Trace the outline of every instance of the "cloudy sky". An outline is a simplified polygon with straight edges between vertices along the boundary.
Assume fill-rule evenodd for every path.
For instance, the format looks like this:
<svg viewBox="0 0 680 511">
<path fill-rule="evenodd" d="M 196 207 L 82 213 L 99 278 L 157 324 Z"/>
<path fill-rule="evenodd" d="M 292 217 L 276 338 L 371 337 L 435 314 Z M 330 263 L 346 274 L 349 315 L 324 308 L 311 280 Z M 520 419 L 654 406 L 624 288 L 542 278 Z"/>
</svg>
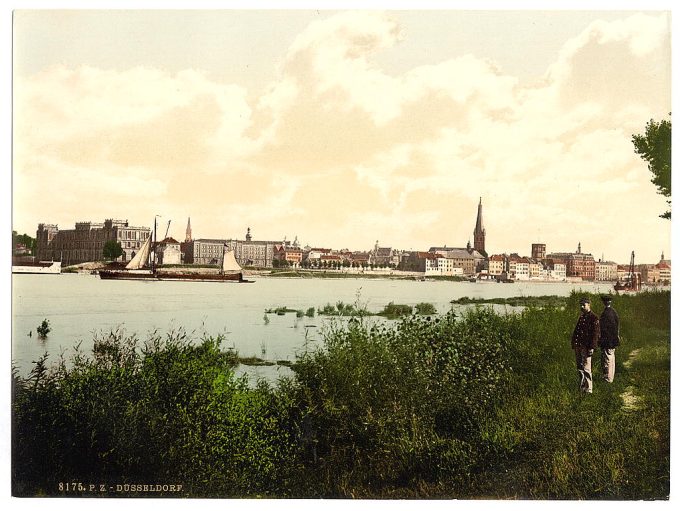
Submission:
<svg viewBox="0 0 680 511">
<path fill-rule="evenodd" d="M 662 120 L 671 112 L 670 13 L 662 11 L 332 11 L 296 10 L 240 11 L 81 11 L 15 10 L 13 25 L 13 229 L 33 234 L 40 221 L 71 229 L 78 220 L 128 219 L 132 225 L 151 225 L 157 213 L 163 226 L 171 219 L 170 235 L 182 240 L 189 216 L 195 237 L 242 238 L 249 226 L 255 239 L 298 239 L 304 245 L 367 250 L 378 240 L 381 246 L 425 250 L 434 245 L 464 246 L 472 237 L 478 201 L 482 197 L 488 252 L 530 254 L 531 242 L 546 242 L 548 251 L 574 251 L 580 241 L 584 251 L 625 264 L 635 249 L 638 262 L 657 262 L 662 251 L 670 258 L 670 222 L 657 217 L 666 210 L 665 198 L 657 194 L 646 165 L 634 152 L 630 135 L 643 132 L 648 119 Z"/>
</svg>

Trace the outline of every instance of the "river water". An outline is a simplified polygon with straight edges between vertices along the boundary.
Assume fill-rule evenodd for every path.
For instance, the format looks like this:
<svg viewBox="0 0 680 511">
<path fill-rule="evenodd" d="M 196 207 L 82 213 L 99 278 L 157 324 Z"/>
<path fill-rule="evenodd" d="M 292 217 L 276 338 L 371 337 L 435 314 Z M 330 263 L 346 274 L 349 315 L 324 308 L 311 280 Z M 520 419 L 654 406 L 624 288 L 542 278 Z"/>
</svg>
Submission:
<svg viewBox="0 0 680 511">
<path fill-rule="evenodd" d="M 81 274 L 41 275 L 19 274 L 12 277 L 12 360 L 20 374 L 27 375 L 36 359 L 48 351 L 53 362 L 63 350 L 67 357 L 77 343 L 86 354 L 91 351 L 94 333 L 121 328 L 143 340 L 154 330 L 164 333 L 181 327 L 199 339 L 203 333 L 210 335 L 225 334 L 223 347 L 234 347 L 241 356 L 254 356 L 270 360 L 294 360 L 297 352 L 320 345 L 323 326 L 328 319 L 321 316 L 297 318 L 293 312 L 283 315 L 270 314 L 264 319 L 266 309 L 284 306 L 305 311 L 341 301 L 348 305 L 358 303 L 377 313 L 389 302 L 412 305 L 423 302 L 432 303 L 441 314 L 451 308 L 450 301 L 461 297 L 482 298 L 552 295 L 567 296 L 574 289 L 597 293 L 612 292 L 612 284 L 576 283 L 517 282 L 510 284 L 380 279 L 311 279 L 254 277 L 255 282 L 246 284 L 197 282 L 102 280 L 95 275 Z M 259 367 L 241 366 L 239 372 L 269 379 L 288 373 L 289 369 L 279 365 Z M 44 319 L 49 319 L 51 331 L 45 340 L 38 339 L 35 329 Z"/>
</svg>

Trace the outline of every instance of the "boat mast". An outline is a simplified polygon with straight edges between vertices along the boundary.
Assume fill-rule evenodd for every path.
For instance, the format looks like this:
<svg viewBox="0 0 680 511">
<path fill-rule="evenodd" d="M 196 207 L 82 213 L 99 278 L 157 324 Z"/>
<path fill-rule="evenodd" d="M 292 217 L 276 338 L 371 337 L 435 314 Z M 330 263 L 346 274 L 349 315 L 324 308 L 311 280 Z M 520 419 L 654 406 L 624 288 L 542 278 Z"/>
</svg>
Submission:
<svg viewBox="0 0 680 511">
<path fill-rule="evenodd" d="M 153 245 L 153 255 L 151 261 L 151 267 L 152 273 L 155 273 L 156 269 L 156 255 L 157 245 L 156 247 L 157 237 L 156 233 L 157 229 L 157 216 L 155 216 L 154 219 Z M 150 257 L 151 255 L 151 250 L 150 252 Z"/>
</svg>

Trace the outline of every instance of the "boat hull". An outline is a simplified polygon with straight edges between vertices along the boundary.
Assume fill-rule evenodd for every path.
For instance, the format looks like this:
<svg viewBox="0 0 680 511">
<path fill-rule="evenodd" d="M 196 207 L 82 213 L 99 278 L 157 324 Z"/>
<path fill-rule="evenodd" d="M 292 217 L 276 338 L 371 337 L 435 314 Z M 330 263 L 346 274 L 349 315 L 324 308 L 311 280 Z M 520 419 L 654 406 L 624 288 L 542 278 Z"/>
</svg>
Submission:
<svg viewBox="0 0 680 511">
<path fill-rule="evenodd" d="M 57 261 L 58 262 L 48 262 L 28 263 L 12 265 L 12 273 L 17 274 L 61 274 L 61 262 Z"/>
<path fill-rule="evenodd" d="M 222 274 L 188 273 L 172 273 L 160 272 L 156 273 L 146 272 L 122 271 L 100 270 L 99 275 L 101 279 L 110 280 L 134 280 L 157 281 L 178 281 L 201 282 L 246 282 L 241 272 L 236 273 Z"/>
</svg>

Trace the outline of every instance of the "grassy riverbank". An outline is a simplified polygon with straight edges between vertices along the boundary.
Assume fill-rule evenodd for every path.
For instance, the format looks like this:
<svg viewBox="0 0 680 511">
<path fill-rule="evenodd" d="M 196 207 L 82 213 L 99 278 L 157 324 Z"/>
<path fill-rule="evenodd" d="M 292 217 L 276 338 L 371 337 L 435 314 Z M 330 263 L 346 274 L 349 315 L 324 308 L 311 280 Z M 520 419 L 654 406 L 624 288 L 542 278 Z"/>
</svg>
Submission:
<svg viewBox="0 0 680 511">
<path fill-rule="evenodd" d="M 254 388 L 233 373 L 239 355 L 220 349 L 220 338 L 194 341 L 181 331 L 142 342 L 119 332 L 98 336 L 92 355 L 76 354 L 72 361 L 49 368 L 40 360 L 29 378 L 13 377 L 13 494 L 18 495 L 90 495 L 87 485 L 67 494 L 63 483 L 139 484 L 182 485 L 181 492 L 159 491 L 154 496 L 399 498 L 664 499 L 669 495 L 670 395 L 670 292 L 655 292 L 614 298 L 621 320 L 622 344 L 617 350 L 617 374 L 613 385 L 596 379 L 593 395 L 579 394 L 569 338 L 578 313 L 578 295 L 567 297 L 565 307 L 528 307 L 520 313 L 497 314 L 489 307 L 472 308 L 459 315 L 451 312 L 434 317 L 409 315 L 390 327 L 363 316 L 327 329 L 323 349 L 302 355 L 292 366 L 294 376 L 274 386 L 261 382 Z M 602 310 L 596 295 L 592 296 L 595 312 Z M 600 363 L 594 356 L 594 371 L 597 377 Z"/>
</svg>

